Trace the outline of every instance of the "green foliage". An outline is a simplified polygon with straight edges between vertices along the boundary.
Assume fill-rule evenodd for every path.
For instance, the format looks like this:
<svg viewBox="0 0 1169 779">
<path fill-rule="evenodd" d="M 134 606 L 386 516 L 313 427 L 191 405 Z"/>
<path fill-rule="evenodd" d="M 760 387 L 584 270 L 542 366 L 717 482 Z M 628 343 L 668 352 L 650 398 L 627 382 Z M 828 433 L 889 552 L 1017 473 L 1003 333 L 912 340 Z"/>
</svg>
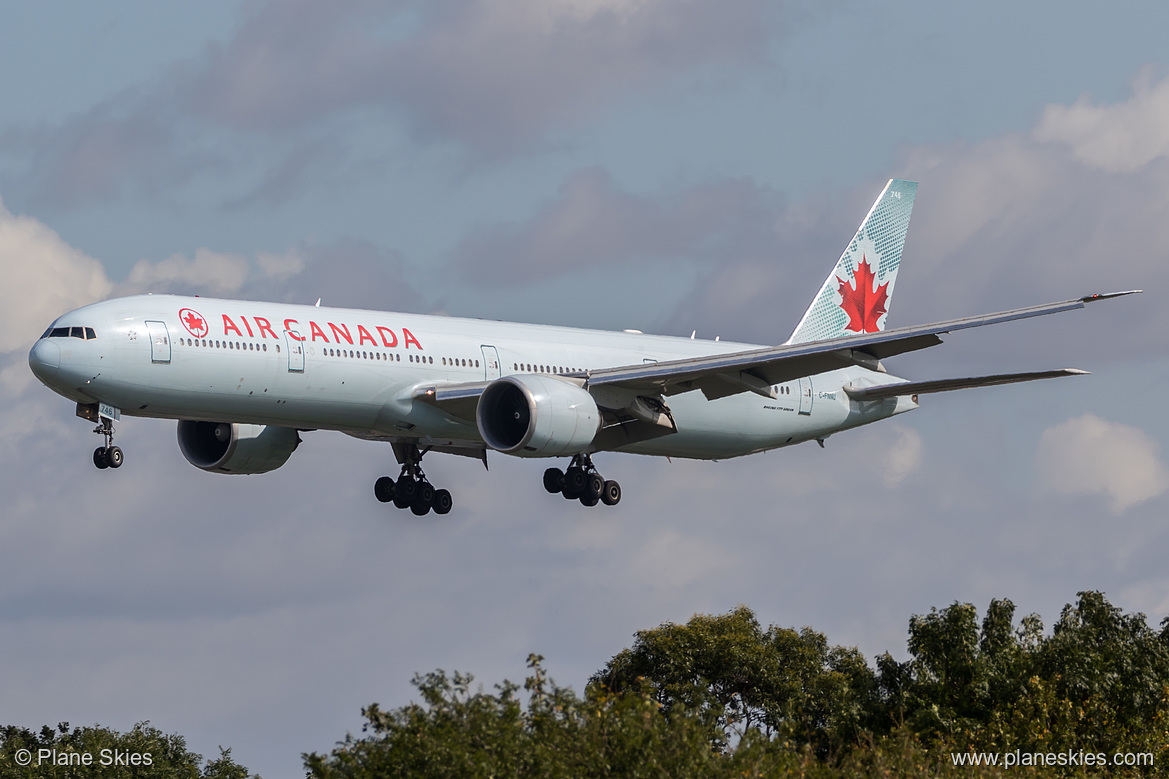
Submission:
<svg viewBox="0 0 1169 779">
<path fill-rule="evenodd" d="M 46 726 L 38 732 L 15 726 L 0 727 L 0 779 L 76 779 L 100 779 L 129 776 L 144 779 L 249 779 L 248 770 L 232 761 L 229 750 L 221 750 L 220 757 L 201 767 L 203 757 L 187 749 L 185 740 L 177 734 L 166 735 L 146 722 L 136 724 L 130 732 L 122 733 L 100 726 L 70 727 L 68 723 L 60 723 L 56 729 Z M 27 750 L 32 762 L 17 759 L 21 750 Z"/>
<path fill-rule="evenodd" d="M 992 601 L 980 629 L 973 605 L 957 603 L 910 620 L 909 661 L 900 665 L 887 656 L 878 660 L 878 679 L 887 705 L 886 728 L 903 721 L 928 743 L 957 749 L 1041 751 L 1152 752 L 1160 769 L 1169 767 L 1169 631 L 1156 632 L 1149 628 L 1143 614 L 1125 615 L 1099 592 L 1081 592 L 1075 605 L 1066 605 L 1050 637 L 1044 637 L 1040 619 L 1032 614 L 1013 626 L 1014 605 L 1008 601 Z"/>
<path fill-rule="evenodd" d="M 809 746 L 820 755 L 832 753 L 858 736 L 876 696 L 876 677 L 857 650 L 829 646 L 825 636 L 808 628 L 798 631 L 773 626 L 764 631 L 749 609 L 743 605 L 722 616 L 697 615 L 684 625 L 669 624 L 638 632 L 634 646 L 619 653 L 590 681 L 595 686 L 615 694 L 645 689 L 669 716 L 680 709 L 688 714 L 699 712 L 715 733 L 715 745 L 723 747 L 752 731 L 802 747 Z"/>
<path fill-rule="evenodd" d="M 330 755 L 305 754 L 305 765 L 310 777 L 360 779 L 393 776 L 452 778 L 456 777 L 709 776 L 716 754 L 709 748 L 709 733 L 699 718 L 664 719 L 653 699 L 643 695 L 578 697 L 571 689 L 559 686 L 547 677 L 539 655 L 529 657 L 530 675 L 523 686 L 529 698 L 525 707 L 517 696 L 518 686 L 506 681 L 491 691 L 471 691 L 472 676 L 439 671 L 413 679 L 423 701 L 388 712 L 373 704 L 364 710 L 366 738 L 347 737 Z"/>
<path fill-rule="evenodd" d="M 326 779 L 396 776 L 439 777 L 641 777 L 953 777 L 1049 776 L 1057 769 L 1015 766 L 1011 769 L 954 765 L 950 752 L 1144 752 L 1156 755 L 1156 767 L 1093 770 L 1080 767 L 1058 769 L 1069 775 L 1147 776 L 1169 769 L 1169 618 L 1156 633 L 1141 614 L 1125 615 L 1097 592 L 1084 592 L 1064 610 L 1049 637 L 1034 614 L 1015 621 L 1015 606 L 1008 600 L 992 600 L 981 622 L 973 605 L 958 603 L 910 619 L 907 662 L 880 655 L 873 669 L 855 649 L 833 646 L 817 631 L 762 626 L 747 607 L 638 632 L 633 645 L 617 654 L 591 679 L 583 698 L 548 679 L 539 656 L 529 658 L 530 675 L 522 687 L 505 681 L 492 692 L 473 690 L 471 676 L 438 672 L 415 678 L 422 701 L 389 712 L 369 706 L 364 737 L 347 737 L 330 755 L 305 755 L 309 775 Z"/>
<path fill-rule="evenodd" d="M 722 615 L 697 615 L 684 625 L 668 624 L 638 632 L 631 647 L 618 653 L 592 677 L 582 696 L 548 678 L 540 655 L 529 656 L 529 675 L 521 686 L 505 681 L 487 692 L 466 674 L 437 671 L 414 678 L 420 700 L 390 711 L 368 706 L 362 736 L 348 736 L 327 755 L 303 755 L 308 776 L 323 779 L 510 777 L 799 777 L 809 779 L 884 777 L 1151 776 L 1169 774 L 1169 618 L 1153 631 L 1142 614 L 1126 615 L 1098 592 L 1081 592 L 1062 612 L 1049 636 L 1035 614 L 1016 621 L 1012 602 L 993 599 L 981 620 L 974 606 L 958 602 L 909 619 L 908 659 L 903 663 L 884 653 L 872 667 L 856 649 L 833 646 L 816 630 L 762 626 L 745 605 Z M 248 769 L 233 762 L 229 749 L 205 763 L 181 739 L 140 722 L 128 733 L 63 723 L 55 729 L 0 728 L 0 779 L 133 776 L 148 779 L 248 779 Z M 1084 754 L 1148 753 L 1156 764 L 1139 768 L 955 766 L 951 753 Z M 21 750 L 55 757 L 21 766 Z M 126 762 L 126 755 L 148 755 L 149 762 Z M 102 758 L 121 754 L 123 762 Z"/>
</svg>

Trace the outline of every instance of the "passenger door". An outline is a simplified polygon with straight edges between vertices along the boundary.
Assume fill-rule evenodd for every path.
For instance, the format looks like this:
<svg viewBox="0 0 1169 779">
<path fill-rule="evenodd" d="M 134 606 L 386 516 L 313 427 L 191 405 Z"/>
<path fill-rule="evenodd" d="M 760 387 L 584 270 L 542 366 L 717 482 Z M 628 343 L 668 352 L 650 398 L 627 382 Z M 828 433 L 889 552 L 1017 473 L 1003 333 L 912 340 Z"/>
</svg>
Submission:
<svg viewBox="0 0 1169 779">
<path fill-rule="evenodd" d="M 813 401 L 813 390 L 811 377 L 799 378 L 799 414 L 810 415 L 811 413 Z"/>
<path fill-rule="evenodd" d="M 165 364 L 171 362 L 171 346 L 168 329 L 165 323 L 161 321 L 146 321 L 145 323 L 151 346 L 151 357 L 152 363 L 161 363 Z"/>
<path fill-rule="evenodd" d="M 288 372 L 303 372 L 305 368 L 305 358 L 303 342 L 294 337 L 296 335 L 293 331 L 285 330 L 285 337 L 286 345 L 288 352 Z"/>
<path fill-rule="evenodd" d="M 484 362 L 485 378 L 488 381 L 500 378 L 501 370 L 499 359 L 496 347 L 482 344 L 481 348 Z"/>
</svg>

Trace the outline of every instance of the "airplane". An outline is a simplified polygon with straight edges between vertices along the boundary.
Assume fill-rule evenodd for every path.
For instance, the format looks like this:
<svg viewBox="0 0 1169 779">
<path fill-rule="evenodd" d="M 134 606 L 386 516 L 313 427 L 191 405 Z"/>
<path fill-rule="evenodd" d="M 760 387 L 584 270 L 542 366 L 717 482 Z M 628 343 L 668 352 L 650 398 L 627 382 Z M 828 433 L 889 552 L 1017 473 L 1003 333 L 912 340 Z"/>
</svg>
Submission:
<svg viewBox="0 0 1169 779">
<path fill-rule="evenodd" d="M 401 469 L 397 479 L 382 475 L 374 484 L 375 498 L 420 515 L 451 512 L 451 491 L 431 486 L 420 464 L 430 451 L 487 459 L 488 450 L 523 458 L 570 458 L 566 468 L 548 467 L 543 476 L 544 489 L 587 506 L 618 504 L 621 485 L 600 475 L 592 456 L 609 451 L 718 461 L 815 440 L 916 409 L 922 394 L 1083 374 L 1075 368 L 912 382 L 889 374 L 883 362 L 893 356 L 938 345 L 942 334 L 1081 308 L 1090 303 L 1141 291 L 1117 292 L 916 326 L 886 329 L 886 321 L 917 188 L 916 181 L 889 180 L 787 341 L 778 346 L 472 319 L 288 304 L 151 294 L 106 300 L 66 313 L 53 322 L 29 352 L 29 367 L 43 384 L 76 404 L 76 415 L 93 422 L 105 442 L 92 453 L 96 468 L 121 468 L 125 454 L 112 441 L 120 416 L 178 419 L 178 447 L 191 465 L 214 473 L 259 474 L 281 467 L 301 442 L 300 432 L 330 429 L 363 439 L 390 443 Z"/>
</svg>

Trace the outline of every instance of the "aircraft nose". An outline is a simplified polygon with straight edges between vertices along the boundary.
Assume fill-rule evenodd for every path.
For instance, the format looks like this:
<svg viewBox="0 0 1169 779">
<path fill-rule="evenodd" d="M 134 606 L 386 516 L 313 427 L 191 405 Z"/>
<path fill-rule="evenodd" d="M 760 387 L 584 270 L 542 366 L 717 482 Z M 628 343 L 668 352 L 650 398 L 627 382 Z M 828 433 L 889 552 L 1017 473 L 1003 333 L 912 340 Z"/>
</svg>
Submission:
<svg viewBox="0 0 1169 779">
<path fill-rule="evenodd" d="M 59 369 L 61 360 L 60 346 L 49 339 L 43 338 L 35 343 L 29 354 L 29 364 L 32 371 L 43 383 L 55 376 Z"/>
</svg>

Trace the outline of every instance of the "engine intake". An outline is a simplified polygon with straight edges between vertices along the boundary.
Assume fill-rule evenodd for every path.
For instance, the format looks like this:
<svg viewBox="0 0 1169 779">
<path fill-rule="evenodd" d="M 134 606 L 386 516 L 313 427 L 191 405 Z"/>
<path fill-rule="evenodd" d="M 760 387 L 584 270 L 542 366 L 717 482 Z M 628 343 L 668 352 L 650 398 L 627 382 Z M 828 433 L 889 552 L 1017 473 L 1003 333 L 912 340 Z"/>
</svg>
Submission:
<svg viewBox="0 0 1169 779">
<path fill-rule="evenodd" d="M 301 441 L 294 429 L 280 427 L 235 423 L 182 420 L 178 424 L 178 441 L 181 452 L 191 464 L 205 471 L 236 474 L 255 474 L 269 472 L 283 465 Z"/>
<path fill-rule="evenodd" d="M 504 453 L 527 457 L 552 457 L 579 453 L 587 450 L 600 429 L 601 415 L 593 398 L 586 390 L 571 382 L 549 376 L 537 375 L 524 375 L 499 378 L 485 388 L 477 406 L 476 419 L 480 435 L 491 448 Z"/>
</svg>

